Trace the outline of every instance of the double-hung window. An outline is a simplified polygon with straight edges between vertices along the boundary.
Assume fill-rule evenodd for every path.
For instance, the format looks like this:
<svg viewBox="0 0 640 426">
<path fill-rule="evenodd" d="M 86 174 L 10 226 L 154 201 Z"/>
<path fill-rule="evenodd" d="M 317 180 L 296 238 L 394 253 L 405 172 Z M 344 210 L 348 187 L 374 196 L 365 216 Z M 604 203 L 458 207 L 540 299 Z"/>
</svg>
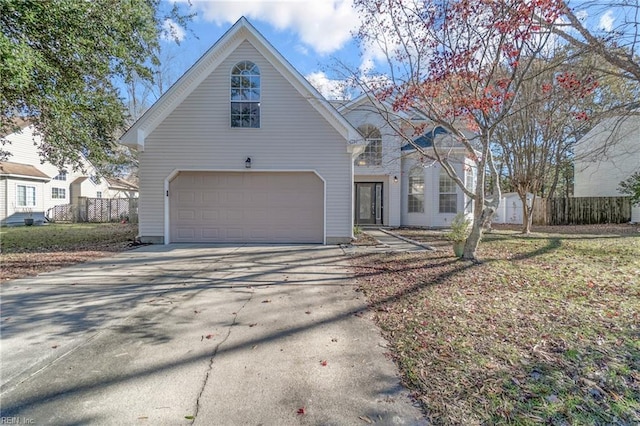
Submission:
<svg viewBox="0 0 640 426">
<path fill-rule="evenodd" d="M 231 73 L 231 92 L 230 96 L 231 106 L 231 127 L 260 128 L 260 112 L 261 90 L 260 72 L 258 67 L 253 63 L 249 61 L 242 61 L 234 66 Z"/>
<path fill-rule="evenodd" d="M 17 185 L 16 192 L 16 203 L 18 207 L 36 207 L 36 186 L 21 185 Z"/>
<path fill-rule="evenodd" d="M 424 172 L 424 168 L 420 166 L 415 166 L 410 171 L 408 181 L 409 188 L 408 189 L 408 213 L 424 213 L 424 185 L 425 181 Z"/>
<path fill-rule="evenodd" d="M 62 199 L 66 198 L 66 189 L 64 188 L 51 187 L 52 191 L 51 198 L 54 199 Z"/>
<path fill-rule="evenodd" d="M 457 213 L 457 194 L 455 181 L 448 175 L 444 169 L 441 169 L 439 177 L 439 213 Z"/>
</svg>

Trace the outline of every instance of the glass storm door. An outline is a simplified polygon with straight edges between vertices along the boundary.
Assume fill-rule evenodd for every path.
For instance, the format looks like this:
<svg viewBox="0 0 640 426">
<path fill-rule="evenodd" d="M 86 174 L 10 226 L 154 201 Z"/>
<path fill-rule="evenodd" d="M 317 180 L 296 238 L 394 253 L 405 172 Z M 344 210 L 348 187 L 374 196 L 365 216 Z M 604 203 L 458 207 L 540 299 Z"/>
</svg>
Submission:
<svg viewBox="0 0 640 426">
<path fill-rule="evenodd" d="M 356 193 L 355 224 L 365 224 L 382 225 L 382 193 L 383 183 L 356 183 L 355 186 Z"/>
</svg>

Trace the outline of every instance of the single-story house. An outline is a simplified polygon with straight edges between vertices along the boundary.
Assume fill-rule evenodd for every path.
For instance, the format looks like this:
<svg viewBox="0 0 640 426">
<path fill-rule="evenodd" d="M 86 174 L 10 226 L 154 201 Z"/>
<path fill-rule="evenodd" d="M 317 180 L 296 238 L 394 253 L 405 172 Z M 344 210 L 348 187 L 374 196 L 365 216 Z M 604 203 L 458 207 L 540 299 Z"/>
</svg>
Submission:
<svg viewBox="0 0 640 426">
<path fill-rule="evenodd" d="M 137 186 L 121 179 L 110 179 L 98 177 L 96 169 L 86 158 L 83 163 L 84 171 L 71 169 L 61 170 L 56 166 L 41 159 L 37 147 L 42 141 L 41 136 L 36 133 L 34 127 L 27 122 L 21 121 L 21 131 L 3 136 L 9 142 L 2 147 L 11 154 L 6 161 L 0 162 L 0 224 L 5 225 L 23 224 L 25 218 L 31 216 L 35 223 L 43 223 L 51 210 L 57 206 L 75 204 L 80 197 L 97 198 L 137 198 Z"/>
<path fill-rule="evenodd" d="M 139 233 L 141 241 L 156 243 L 186 242 L 319 243 L 346 243 L 352 239 L 354 225 L 447 227 L 458 212 L 471 213 L 473 203 L 434 160 L 426 158 L 395 132 L 365 95 L 351 101 L 326 101 L 245 18 L 240 18 L 122 137 L 120 142 L 139 151 L 140 169 Z M 451 162 L 469 188 L 475 185 L 478 167 L 442 127 L 427 125 L 427 131 L 413 142 L 428 151 L 435 146 L 444 146 Z M 414 120 L 426 120 L 417 114 Z"/>
<path fill-rule="evenodd" d="M 612 197 L 625 195 L 618 191 L 619 183 L 628 178 L 635 172 L 640 171 L 640 115 L 640 111 L 636 110 L 632 115 L 610 118 L 600 123 L 579 140 L 575 147 L 574 176 L 574 197 Z M 631 222 L 640 223 L 640 206 L 632 206 Z"/>
</svg>

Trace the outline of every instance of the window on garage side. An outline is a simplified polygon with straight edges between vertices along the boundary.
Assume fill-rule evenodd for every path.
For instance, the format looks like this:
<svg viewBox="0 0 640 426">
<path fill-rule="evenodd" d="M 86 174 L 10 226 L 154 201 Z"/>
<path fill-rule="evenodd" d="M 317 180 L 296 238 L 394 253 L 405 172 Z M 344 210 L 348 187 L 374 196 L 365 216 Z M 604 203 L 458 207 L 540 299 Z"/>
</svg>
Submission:
<svg viewBox="0 0 640 426">
<path fill-rule="evenodd" d="M 455 181 L 448 175 L 444 169 L 441 169 L 439 177 L 439 213 L 457 213 L 457 194 Z"/>
<path fill-rule="evenodd" d="M 415 166 L 410 171 L 408 181 L 409 188 L 408 189 L 408 213 L 424 213 L 424 169 L 420 166 Z"/>
<path fill-rule="evenodd" d="M 378 128 L 372 125 L 366 124 L 358 128 L 359 133 L 364 137 L 367 144 L 364 152 L 358 156 L 355 162 L 356 166 L 380 166 L 382 163 L 382 139 L 381 134 Z"/>
<path fill-rule="evenodd" d="M 52 191 L 51 198 L 54 199 L 65 199 L 66 197 L 66 189 L 64 188 L 51 187 Z"/>
<path fill-rule="evenodd" d="M 16 192 L 16 205 L 19 207 L 36 207 L 36 186 L 21 185 L 17 185 Z"/>
<path fill-rule="evenodd" d="M 247 61 L 242 61 L 234 66 L 231 73 L 231 91 L 230 95 L 231 107 L 231 127 L 256 128 L 260 127 L 261 76 L 259 68 L 253 62 Z"/>
</svg>

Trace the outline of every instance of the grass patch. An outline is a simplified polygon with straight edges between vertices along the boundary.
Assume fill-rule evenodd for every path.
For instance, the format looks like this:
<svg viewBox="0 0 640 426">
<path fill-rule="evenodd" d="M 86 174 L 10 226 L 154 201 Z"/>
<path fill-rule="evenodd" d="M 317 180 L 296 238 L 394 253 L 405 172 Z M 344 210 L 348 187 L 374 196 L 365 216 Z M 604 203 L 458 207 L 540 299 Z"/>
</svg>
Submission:
<svg viewBox="0 0 640 426">
<path fill-rule="evenodd" d="M 109 223 L 102 224 L 84 223 L 82 224 L 53 224 L 44 226 L 18 227 L 6 227 L 0 228 L 0 280 L 14 279 L 33 275 L 71 265 L 127 249 L 135 238 L 137 234 L 137 225 L 133 224 Z"/>
<path fill-rule="evenodd" d="M 42 226 L 32 226 L 6 227 L 0 228 L 0 248 L 3 254 L 48 251 L 59 251 L 92 249 L 110 247 L 116 244 L 132 241 L 137 233 L 137 225 L 116 223 L 83 223 L 81 224 L 53 224 Z"/>
<path fill-rule="evenodd" d="M 456 260 L 449 246 L 433 252 L 390 254 L 366 254 L 352 258 L 359 285 L 367 297 L 376 319 L 392 346 L 394 355 L 406 381 L 434 424 L 638 424 L 640 416 L 640 235 L 589 235 L 538 233 L 528 239 L 509 232 L 496 232 L 482 241 L 478 254 L 484 263 L 477 265 Z M 433 231 L 399 231 L 409 237 L 433 243 Z"/>
</svg>

